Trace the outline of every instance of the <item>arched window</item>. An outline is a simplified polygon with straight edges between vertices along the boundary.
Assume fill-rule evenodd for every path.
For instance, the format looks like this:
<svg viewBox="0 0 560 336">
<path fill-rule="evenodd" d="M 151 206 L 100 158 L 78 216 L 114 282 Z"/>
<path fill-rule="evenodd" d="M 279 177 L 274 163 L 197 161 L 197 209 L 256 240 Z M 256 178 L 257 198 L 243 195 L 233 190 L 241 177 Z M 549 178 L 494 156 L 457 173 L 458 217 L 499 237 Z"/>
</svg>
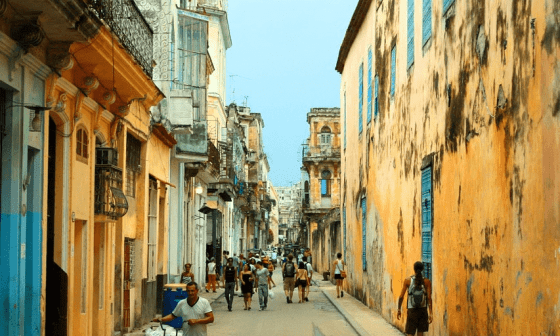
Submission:
<svg viewBox="0 0 560 336">
<path fill-rule="evenodd" d="M 328 170 L 323 170 L 321 173 L 321 197 L 330 197 L 331 193 L 331 172 Z"/>
<path fill-rule="evenodd" d="M 81 161 L 87 164 L 88 163 L 89 153 L 89 141 L 88 134 L 86 129 L 82 127 L 79 127 L 76 134 L 76 148 L 77 160 Z"/>
<path fill-rule="evenodd" d="M 329 127 L 327 126 L 323 126 L 321 130 L 320 137 L 320 144 L 323 145 L 329 145 L 331 142 L 331 131 Z"/>
</svg>

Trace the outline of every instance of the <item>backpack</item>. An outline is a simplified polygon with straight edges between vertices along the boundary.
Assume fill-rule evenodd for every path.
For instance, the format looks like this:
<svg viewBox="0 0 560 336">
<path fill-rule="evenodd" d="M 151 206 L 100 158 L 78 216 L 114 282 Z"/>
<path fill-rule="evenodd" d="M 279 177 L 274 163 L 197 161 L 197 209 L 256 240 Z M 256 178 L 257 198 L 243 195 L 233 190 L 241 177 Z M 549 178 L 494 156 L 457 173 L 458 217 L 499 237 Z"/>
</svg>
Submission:
<svg viewBox="0 0 560 336">
<path fill-rule="evenodd" d="M 287 262 L 285 265 L 285 269 L 284 276 L 287 277 L 294 277 L 295 275 L 295 267 L 293 262 Z"/>
<path fill-rule="evenodd" d="M 419 289 L 414 283 L 415 279 L 414 275 L 412 278 L 411 276 L 411 285 L 409 289 L 408 296 L 409 294 L 410 299 L 409 299 L 412 306 L 412 308 L 423 308 L 425 305 L 425 288 L 424 284 L 422 284 Z"/>
</svg>

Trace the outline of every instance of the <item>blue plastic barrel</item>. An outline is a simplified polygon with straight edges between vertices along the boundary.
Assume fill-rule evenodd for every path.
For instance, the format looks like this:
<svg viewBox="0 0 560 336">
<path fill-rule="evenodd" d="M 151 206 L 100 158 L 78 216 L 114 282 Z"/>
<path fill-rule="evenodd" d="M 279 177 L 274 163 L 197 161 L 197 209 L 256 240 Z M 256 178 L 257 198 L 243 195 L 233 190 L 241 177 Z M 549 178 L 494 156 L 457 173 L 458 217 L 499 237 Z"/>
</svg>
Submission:
<svg viewBox="0 0 560 336">
<path fill-rule="evenodd" d="M 186 284 L 169 284 L 164 285 L 163 292 L 162 317 L 172 313 L 179 301 L 187 298 Z M 165 323 L 177 329 L 182 327 L 183 321 L 181 317 L 178 317 L 171 322 Z"/>
</svg>

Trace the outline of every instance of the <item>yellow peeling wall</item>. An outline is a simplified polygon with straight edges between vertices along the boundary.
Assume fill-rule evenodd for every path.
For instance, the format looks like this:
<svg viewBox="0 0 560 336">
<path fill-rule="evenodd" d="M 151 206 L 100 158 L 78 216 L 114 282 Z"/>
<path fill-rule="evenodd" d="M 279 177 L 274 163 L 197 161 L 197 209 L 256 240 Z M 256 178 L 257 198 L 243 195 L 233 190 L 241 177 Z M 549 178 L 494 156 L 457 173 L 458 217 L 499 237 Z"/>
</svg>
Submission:
<svg viewBox="0 0 560 336">
<path fill-rule="evenodd" d="M 421 258 L 421 166 L 432 158 L 433 184 L 433 285 L 434 321 L 427 335 L 560 335 L 560 283 L 556 275 L 560 273 L 560 135 L 560 29 L 558 24 L 559 2 L 553 0 L 495 1 L 455 1 L 447 21 L 442 12 L 442 0 L 432 1 L 432 37 L 422 46 L 422 1 L 414 1 L 414 64 L 407 70 L 407 0 L 373 0 L 346 59 L 341 80 L 341 120 L 346 120 L 347 147 L 342 154 L 342 202 L 346 204 L 346 260 L 350 274 L 345 285 L 352 294 L 402 330 L 405 322 L 396 320 L 397 299 L 404 279 L 413 273 L 412 264 Z M 379 75 L 379 115 L 369 126 L 366 121 L 367 101 L 367 58 L 370 45 L 373 51 L 373 76 Z M 358 135 L 358 68 L 364 62 L 364 133 Z M 362 230 L 360 200 L 364 195 L 367 199 L 366 249 L 366 272 L 362 266 Z M 395 44 L 396 48 L 396 84 L 394 97 L 390 96 L 391 50 Z"/>
</svg>

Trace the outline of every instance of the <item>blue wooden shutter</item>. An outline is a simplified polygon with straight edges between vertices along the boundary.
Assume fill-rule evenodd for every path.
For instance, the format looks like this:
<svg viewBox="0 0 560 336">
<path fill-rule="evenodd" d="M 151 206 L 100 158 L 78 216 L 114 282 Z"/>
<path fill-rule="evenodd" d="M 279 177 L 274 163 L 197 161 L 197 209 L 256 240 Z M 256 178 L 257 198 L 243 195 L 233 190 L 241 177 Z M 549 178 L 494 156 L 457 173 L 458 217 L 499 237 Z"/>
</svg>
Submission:
<svg viewBox="0 0 560 336">
<path fill-rule="evenodd" d="M 368 98 L 367 105 L 367 122 L 370 123 L 372 118 L 372 51 L 371 46 L 368 51 L 368 81 L 367 88 L 368 86 L 367 100 Z"/>
<path fill-rule="evenodd" d="M 359 71 L 359 99 L 358 103 L 359 117 L 359 132 L 361 135 L 363 128 L 363 62 L 360 66 Z"/>
<path fill-rule="evenodd" d="M 375 89 L 374 96 L 375 103 L 374 108 L 374 117 L 377 118 L 379 111 L 378 99 L 379 81 L 379 76 L 377 75 L 375 76 L 374 91 Z"/>
<path fill-rule="evenodd" d="M 455 1 L 453 0 L 444 0 L 443 3 L 443 14 L 446 14 L 447 11 L 453 3 Z"/>
<path fill-rule="evenodd" d="M 346 244 L 346 212 L 345 203 L 343 206 L 343 250 L 344 260 L 346 260 L 346 253 L 347 249 Z"/>
<path fill-rule="evenodd" d="M 422 33 L 422 45 L 423 47 L 430 38 L 432 34 L 432 0 L 423 0 L 423 6 L 422 13 L 423 11 Z"/>
<path fill-rule="evenodd" d="M 362 258 L 363 270 L 365 271 L 367 270 L 366 251 L 366 236 L 367 230 L 366 232 L 367 224 L 367 204 L 365 196 L 362 200 L 361 204 L 362 212 Z"/>
<path fill-rule="evenodd" d="M 407 31 L 407 70 L 413 64 L 414 60 L 414 0 L 408 0 Z"/>
<path fill-rule="evenodd" d="M 432 192 L 432 174 L 431 167 L 426 167 L 422 172 L 422 187 L 421 197 L 422 217 L 422 261 L 424 264 L 424 276 L 431 280 L 432 260 L 432 219 L 433 215 Z"/>
<path fill-rule="evenodd" d="M 392 50 L 391 53 L 391 79 L 390 92 L 391 96 L 394 96 L 395 92 L 396 69 L 396 45 L 395 45 Z"/>
</svg>

